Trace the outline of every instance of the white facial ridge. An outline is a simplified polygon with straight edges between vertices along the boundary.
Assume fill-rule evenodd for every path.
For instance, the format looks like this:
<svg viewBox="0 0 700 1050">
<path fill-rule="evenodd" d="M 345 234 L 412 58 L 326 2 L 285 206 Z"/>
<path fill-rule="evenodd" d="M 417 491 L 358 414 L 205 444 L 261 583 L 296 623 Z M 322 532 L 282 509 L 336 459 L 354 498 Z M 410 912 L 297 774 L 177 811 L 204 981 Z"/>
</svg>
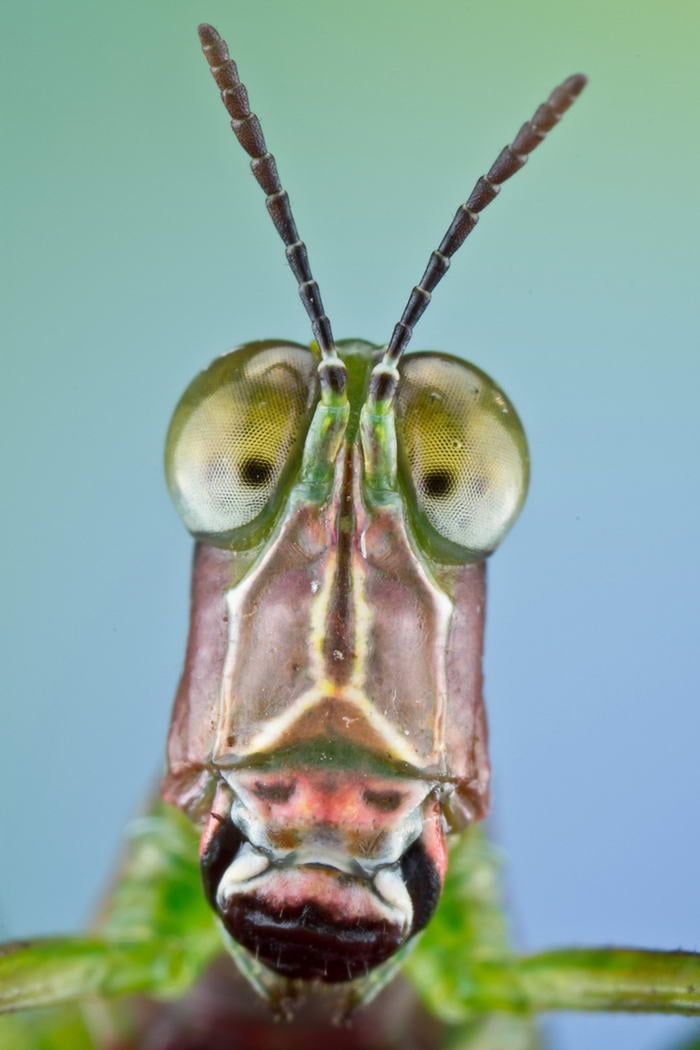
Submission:
<svg viewBox="0 0 700 1050">
<path fill-rule="evenodd" d="M 245 843 L 240 849 L 238 853 L 221 878 L 217 891 L 217 902 L 222 906 L 234 894 L 241 892 L 243 885 L 249 883 L 265 872 L 270 866 L 270 860 L 268 856 L 256 849 L 249 843 Z"/>
<path fill-rule="evenodd" d="M 257 819 L 241 798 L 236 797 L 231 805 L 230 814 L 230 820 L 254 848 L 268 852 L 277 852 L 271 848 L 264 824 Z"/>
<path fill-rule="evenodd" d="M 404 929 L 410 929 L 413 921 L 413 905 L 399 867 L 382 867 L 374 877 L 373 888 L 381 899 L 401 916 L 401 924 Z"/>
</svg>

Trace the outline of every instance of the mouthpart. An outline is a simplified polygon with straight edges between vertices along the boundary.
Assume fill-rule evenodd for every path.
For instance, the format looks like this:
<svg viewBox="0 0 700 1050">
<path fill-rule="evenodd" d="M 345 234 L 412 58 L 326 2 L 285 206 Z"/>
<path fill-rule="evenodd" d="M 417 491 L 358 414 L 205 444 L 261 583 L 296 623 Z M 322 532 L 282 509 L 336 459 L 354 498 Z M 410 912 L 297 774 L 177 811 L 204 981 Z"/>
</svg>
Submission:
<svg viewBox="0 0 700 1050">
<path fill-rule="evenodd" d="M 200 860 L 206 893 L 228 934 L 270 969 L 288 979 L 334 983 L 350 981 L 364 975 L 390 958 L 412 935 L 425 925 L 437 905 L 442 881 L 420 840 L 415 840 L 398 863 L 382 866 L 370 873 L 348 873 L 319 855 L 317 860 L 294 864 L 293 855 L 282 865 L 245 839 L 230 819 L 219 823 Z"/>
</svg>

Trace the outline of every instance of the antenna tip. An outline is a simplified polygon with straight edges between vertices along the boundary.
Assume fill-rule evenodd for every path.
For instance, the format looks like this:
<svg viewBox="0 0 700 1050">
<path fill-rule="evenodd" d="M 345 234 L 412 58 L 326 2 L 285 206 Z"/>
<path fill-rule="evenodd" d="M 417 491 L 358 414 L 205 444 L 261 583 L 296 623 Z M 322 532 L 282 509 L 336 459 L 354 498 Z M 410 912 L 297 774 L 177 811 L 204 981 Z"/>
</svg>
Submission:
<svg viewBox="0 0 700 1050">
<path fill-rule="evenodd" d="M 582 73 L 578 73 L 572 75 L 565 80 L 563 85 L 569 94 L 575 97 L 579 95 L 588 82 L 588 77 Z"/>
<path fill-rule="evenodd" d="M 203 48 L 209 47 L 217 43 L 221 38 L 217 30 L 211 25 L 207 23 L 201 23 L 198 27 L 198 33 L 201 44 Z"/>
</svg>

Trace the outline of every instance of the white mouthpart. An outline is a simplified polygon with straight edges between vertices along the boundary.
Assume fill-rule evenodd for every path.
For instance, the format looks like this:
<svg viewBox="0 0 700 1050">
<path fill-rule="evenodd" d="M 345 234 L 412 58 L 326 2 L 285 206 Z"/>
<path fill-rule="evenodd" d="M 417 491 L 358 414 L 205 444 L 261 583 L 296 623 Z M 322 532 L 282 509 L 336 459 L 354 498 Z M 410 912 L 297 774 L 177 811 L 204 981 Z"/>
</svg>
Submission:
<svg viewBox="0 0 700 1050">
<path fill-rule="evenodd" d="M 374 889 L 384 901 L 402 915 L 405 927 L 410 927 L 413 920 L 413 907 L 411 899 L 402 876 L 398 867 L 380 869 L 373 880 Z"/>
<path fill-rule="evenodd" d="M 229 866 L 220 880 L 217 892 L 217 901 L 224 902 L 233 894 L 240 891 L 241 885 L 262 873 L 270 866 L 270 860 L 266 855 L 257 850 L 249 843 L 245 843 L 240 849 L 235 858 Z"/>
</svg>

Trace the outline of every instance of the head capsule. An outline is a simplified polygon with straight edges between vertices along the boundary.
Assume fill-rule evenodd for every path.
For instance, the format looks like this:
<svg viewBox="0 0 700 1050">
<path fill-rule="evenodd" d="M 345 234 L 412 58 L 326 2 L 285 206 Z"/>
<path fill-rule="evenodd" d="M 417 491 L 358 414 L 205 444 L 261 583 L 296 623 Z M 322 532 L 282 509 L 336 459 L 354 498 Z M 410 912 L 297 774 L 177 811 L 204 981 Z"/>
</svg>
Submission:
<svg viewBox="0 0 700 1050">
<path fill-rule="evenodd" d="M 446 814 L 459 824 L 482 815 L 487 807 L 489 773 L 481 683 L 484 557 L 493 546 L 494 506 L 508 509 L 497 521 L 501 535 L 525 495 L 498 496 L 526 477 L 525 444 L 517 417 L 489 378 L 459 360 L 432 354 L 408 356 L 395 410 L 378 414 L 367 396 L 382 349 L 350 340 L 338 347 L 348 378 L 346 412 L 325 404 L 314 379 L 317 358 L 312 350 L 284 343 L 250 344 L 218 360 L 188 388 L 173 416 L 166 459 L 169 484 L 184 520 L 200 539 L 195 565 L 190 646 L 171 728 L 166 796 L 203 822 L 201 861 L 205 892 L 229 936 L 282 978 L 336 982 L 356 979 L 387 960 L 428 921 L 439 899 L 446 866 Z M 427 472 L 448 474 L 461 496 L 446 522 L 421 520 L 415 498 Z M 270 468 L 254 479 L 248 467 L 253 450 Z M 471 454 L 453 448 L 456 434 Z M 490 539 L 478 551 L 476 536 Z M 502 470 L 503 459 L 520 471 Z M 468 484 L 475 470 L 482 484 Z"/>
</svg>

